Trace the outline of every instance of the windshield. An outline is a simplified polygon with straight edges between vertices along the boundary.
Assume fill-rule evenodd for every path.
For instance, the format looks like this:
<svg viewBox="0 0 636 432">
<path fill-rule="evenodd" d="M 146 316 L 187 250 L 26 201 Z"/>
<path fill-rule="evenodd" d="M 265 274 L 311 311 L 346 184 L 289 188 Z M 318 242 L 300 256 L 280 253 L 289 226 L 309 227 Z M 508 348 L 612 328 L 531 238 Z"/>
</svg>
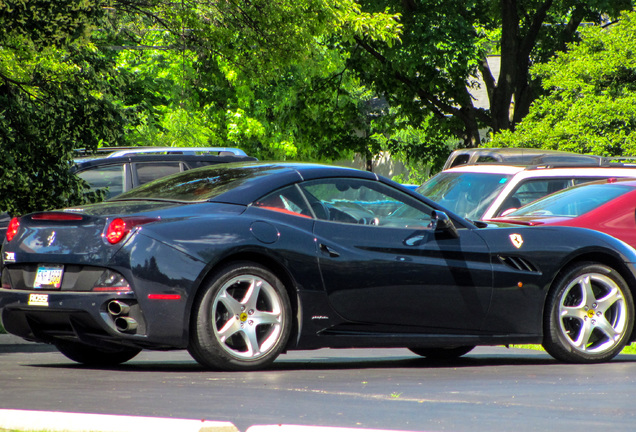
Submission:
<svg viewBox="0 0 636 432">
<path fill-rule="evenodd" d="M 590 184 L 579 187 L 568 188 L 533 202 L 505 216 L 547 216 L 578 217 L 610 201 L 615 198 L 635 189 L 629 186 L 609 183 L 602 184 Z"/>
<path fill-rule="evenodd" d="M 165 177 L 151 182 L 118 196 L 115 200 L 140 199 L 146 199 L 191 202 L 197 202 L 210 200 L 232 189 L 250 184 L 255 181 L 259 181 L 261 176 L 269 173 L 274 169 L 266 166 L 253 165 L 241 163 L 230 163 L 210 167 L 210 166 L 189 170 L 181 173 Z"/>
<path fill-rule="evenodd" d="M 458 172 L 441 172 L 424 183 L 417 191 L 421 194 L 439 203 L 446 208 L 463 217 L 471 219 L 479 219 L 505 186 L 512 176 L 505 174 Z"/>
</svg>

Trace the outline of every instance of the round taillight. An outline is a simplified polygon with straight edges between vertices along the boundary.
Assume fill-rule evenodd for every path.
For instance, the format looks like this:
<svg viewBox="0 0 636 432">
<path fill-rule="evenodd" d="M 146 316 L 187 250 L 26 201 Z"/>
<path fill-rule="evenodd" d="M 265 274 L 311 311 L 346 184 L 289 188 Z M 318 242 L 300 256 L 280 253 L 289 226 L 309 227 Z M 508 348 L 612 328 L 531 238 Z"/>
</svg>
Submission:
<svg viewBox="0 0 636 432">
<path fill-rule="evenodd" d="M 126 236 L 129 231 L 129 229 L 125 221 L 121 218 L 117 218 L 112 220 L 108 226 L 105 234 L 107 241 L 111 244 L 115 244 L 122 240 Z"/>
<path fill-rule="evenodd" d="M 20 225 L 20 221 L 18 217 L 13 217 L 15 218 L 12 218 L 8 226 L 6 234 L 7 241 L 11 241 L 15 236 L 16 235 Z"/>
</svg>

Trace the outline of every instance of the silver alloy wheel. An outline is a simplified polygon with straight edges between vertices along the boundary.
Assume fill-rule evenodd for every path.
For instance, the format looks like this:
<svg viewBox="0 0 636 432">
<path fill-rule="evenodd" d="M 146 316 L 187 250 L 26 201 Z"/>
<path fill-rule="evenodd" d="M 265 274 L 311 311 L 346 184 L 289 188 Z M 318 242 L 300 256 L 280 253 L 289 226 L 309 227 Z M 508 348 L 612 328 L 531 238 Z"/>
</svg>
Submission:
<svg viewBox="0 0 636 432">
<path fill-rule="evenodd" d="M 590 354 L 607 352 L 622 340 L 629 322 L 627 305 L 621 289 L 613 279 L 598 273 L 586 273 L 571 281 L 561 295 L 559 300 L 558 313 L 560 329 L 567 342 L 577 351 Z"/>
<path fill-rule="evenodd" d="M 261 277 L 248 274 L 242 274 L 227 281 L 221 288 L 214 299 L 212 313 L 214 335 L 223 350 L 234 358 L 246 360 L 255 360 L 267 355 L 276 345 L 283 330 L 284 308 L 282 301 L 277 292 L 271 284 Z"/>
</svg>

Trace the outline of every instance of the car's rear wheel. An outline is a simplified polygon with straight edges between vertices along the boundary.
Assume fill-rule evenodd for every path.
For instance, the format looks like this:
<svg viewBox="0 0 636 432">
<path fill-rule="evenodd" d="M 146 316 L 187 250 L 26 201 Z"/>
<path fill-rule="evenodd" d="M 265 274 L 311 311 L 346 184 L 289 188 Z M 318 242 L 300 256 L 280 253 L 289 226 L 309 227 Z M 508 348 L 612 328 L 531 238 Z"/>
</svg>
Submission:
<svg viewBox="0 0 636 432">
<path fill-rule="evenodd" d="M 409 348 L 412 352 L 416 354 L 427 358 L 433 360 L 449 360 L 463 356 L 469 352 L 474 349 L 474 346 L 458 346 L 456 347 L 447 347 L 425 348 L 419 348 L 415 347 Z"/>
<path fill-rule="evenodd" d="M 60 341 L 55 344 L 58 350 L 66 357 L 76 362 L 92 366 L 115 366 L 130 360 L 136 356 L 142 350 L 134 348 L 125 347 L 115 350 L 106 350 L 76 342 L 66 341 Z"/>
<path fill-rule="evenodd" d="M 543 345 L 547 352 L 558 360 L 575 363 L 592 363 L 608 361 L 620 353 L 628 341 L 634 324 L 634 307 L 632 295 L 625 281 L 617 271 L 606 265 L 587 262 L 576 265 L 566 270 L 555 282 L 547 298 L 544 321 L 544 338 Z"/>
<path fill-rule="evenodd" d="M 283 283 L 271 272 L 264 267 L 254 263 L 243 262 L 230 265 L 218 273 L 195 301 L 188 350 L 196 361 L 209 368 L 227 370 L 252 370 L 262 368 L 272 363 L 285 347 L 291 330 L 291 308 L 289 299 Z"/>
</svg>

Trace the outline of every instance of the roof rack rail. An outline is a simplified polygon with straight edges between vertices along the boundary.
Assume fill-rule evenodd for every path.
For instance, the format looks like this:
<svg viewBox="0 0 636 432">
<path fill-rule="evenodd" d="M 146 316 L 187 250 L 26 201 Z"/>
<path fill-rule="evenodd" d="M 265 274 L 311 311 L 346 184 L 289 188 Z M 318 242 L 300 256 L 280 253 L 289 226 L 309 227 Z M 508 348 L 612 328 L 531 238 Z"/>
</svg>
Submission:
<svg viewBox="0 0 636 432">
<path fill-rule="evenodd" d="M 610 168 L 627 168 L 629 169 L 636 168 L 636 158 L 624 157 L 616 158 L 608 157 L 592 156 L 597 159 L 596 161 L 592 159 L 588 160 L 559 160 L 549 161 L 551 160 L 540 161 L 543 163 L 532 164 L 525 167 L 526 170 L 537 169 L 562 168 L 587 168 L 591 167 Z M 624 160 L 625 162 L 621 162 L 620 160 Z M 633 162 L 626 162 L 631 160 Z"/>
<path fill-rule="evenodd" d="M 598 167 L 609 166 L 609 163 L 606 158 L 594 155 L 574 154 L 547 154 L 537 156 L 528 161 L 527 166 L 529 168 L 545 168 L 568 167 Z"/>
<path fill-rule="evenodd" d="M 616 164 L 621 164 L 631 166 L 636 166 L 636 157 L 632 156 L 613 156 L 611 157 L 605 157 L 605 159 L 609 162 L 607 163 Z"/>
<path fill-rule="evenodd" d="M 136 147 L 108 147 L 98 148 L 96 152 L 89 151 L 86 149 L 76 149 L 76 151 L 82 155 L 108 154 L 105 156 L 109 158 L 138 154 L 171 154 L 196 155 L 215 154 L 221 156 L 231 155 L 238 156 L 248 156 L 242 149 L 227 147 L 165 147 L 143 146 Z"/>
</svg>

